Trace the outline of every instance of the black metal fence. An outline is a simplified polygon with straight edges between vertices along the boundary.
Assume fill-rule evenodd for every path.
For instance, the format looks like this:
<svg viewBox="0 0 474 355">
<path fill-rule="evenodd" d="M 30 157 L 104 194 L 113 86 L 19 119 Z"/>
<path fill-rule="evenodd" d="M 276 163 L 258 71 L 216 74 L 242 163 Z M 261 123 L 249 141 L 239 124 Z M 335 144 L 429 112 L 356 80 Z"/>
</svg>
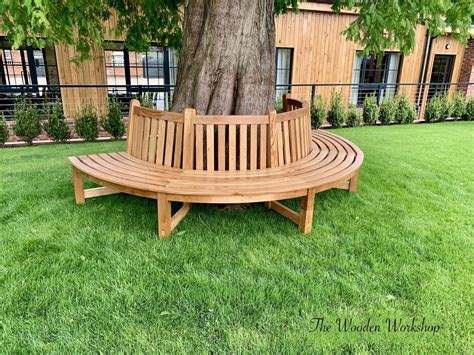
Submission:
<svg viewBox="0 0 474 355">
<path fill-rule="evenodd" d="M 46 103 L 57 100 L 61 103 L 68 117 L 74 116 L 78 109 L 83 105 L 89 103 L 93 105 L 105 107 L 108 98 L 114 98 L 122 103 L 124 116 L 128 111 L 128 105 L 131 99 L 136 98 L 150 106 L 162 110 L 170 110 L 174 86 L 170 85 L 143 86 L 139 85 L 24 85 L 12 86 L 0 85 L 0 114 L 7 119 L 14 119 L 14 108 L 15 100 L 24 97 L 36 106 L 39 115 L 43 114 Z M 474 96 L 474 83 L 426 83 L 370 84 L 318 84 L 300 84 L 276 85 L 277 96 L 284 92 L 288 92 L 292 97 L 313 101 L 319 95 L 328 106 L 332 93 L 336 92 L 340 93 L 344 104 L 349 105 L 361 106 L 368 95 L 375 95 L 379 103 L 385 98 L 401 94 L 407 96 L 416 107 L 419 115 L 423 112 L 424 106 L 436 93 L 453 93 L 459 91 L 465 93 L 469 96 Z"/>
</svg>

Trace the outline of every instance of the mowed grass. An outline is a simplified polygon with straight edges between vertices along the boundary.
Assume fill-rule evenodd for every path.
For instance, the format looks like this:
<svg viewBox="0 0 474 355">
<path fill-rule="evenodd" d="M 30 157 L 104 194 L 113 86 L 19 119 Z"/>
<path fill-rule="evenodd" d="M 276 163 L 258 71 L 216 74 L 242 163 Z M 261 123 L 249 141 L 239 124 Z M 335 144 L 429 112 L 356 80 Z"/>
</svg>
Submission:
<svg viewBox="0 0 474 355">
<path fill-rule="evenodd" d="M 323 351 L 346 352 L 413 352 L 472 353 L 473 305 L 474 123 L 455 122 L 438 124 L 344 129 L 333 131 L 355 142 L 366 153 L 357 194 L 336 190 L 319 193 L 316 197 L 313 233 L 304 237 L 291 222 L 258 204 L 241 211 L 227 211 L 211 205 L 196 205 L 167 241 L 157 241 L 156 201 L 125 195 L 117 195 L 88 200 L 84 206 L 75 206 L 68 156 L 123 150 L 125 142 L 117 142 L 43 146 L 0 150 L 0 351 L 110 352 L 114 351 L 169 352 L 254 352 L 311 353 Z M 439 332 L 387 332 L 386 318 L 396 318 L 410 324 L 413 317 L 420 324 L 440 326 Z M 380 324 L 381 332 L 339 332 L 336 319 L 352 319 L 354 324 L 366 324 L 370 316 L 372 324 Z M 323 317 L 331 329 L 327 332 L 314 331 L 316 317 Z M 289 204 L 296 208 L 298 201 L 292 200 Z"/>
</svg>

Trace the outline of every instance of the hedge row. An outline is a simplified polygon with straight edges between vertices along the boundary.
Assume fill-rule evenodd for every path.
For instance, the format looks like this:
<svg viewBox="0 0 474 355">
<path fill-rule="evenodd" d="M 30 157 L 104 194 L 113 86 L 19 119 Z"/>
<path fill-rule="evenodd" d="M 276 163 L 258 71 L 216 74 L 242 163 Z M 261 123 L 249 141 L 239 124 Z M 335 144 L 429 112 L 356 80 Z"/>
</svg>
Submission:
<svg viewBox="0 0 474 355">
<path fill-rule="evenodd" d="M 61 104 L 59 100 L 48 102 L 43 109 L 42 112 L 45 118 L 41 123 L 36 106 L 24 98 L 15 100 L 14 109 L 15 122 L 13 128 L 14 133 L 29 145 L 41 134 L 42 130 L 55 142 L 64 142 L 71 137 L 71 132 L 65 118 Z M 108 108 L 106 114 L 101 118 L 94 107 L 90 105 L 83 106 L 77 113 L 75 124 L 75 130 L 78 136 L 82 138 L 86 141 L 93 141 L 99 136 L 99 127 L 101 127 L 117 140 L 125 134 L 125 127 L 122 116 L 122 108 L 120 103 L 114 99 L 110 99 L 108 103 Z M 3 116 L 0 120 L 0 145 L 3 145 L 8 139 L 8 128 Z"/>
<path fill-rule="evenodd" d="M 328 109 L 326 109 L 324 101 L 321 96 L 317 96 L 311 106 L 311 119 L 313 127 L 318 128 L 326 121 L 334 128 L 339 128 L 345 124 L 350 127 L 356 127 L 362 125 L 373 125 L 379 122 L 384 125 L 393 123 L 402 124 L 409 124 L 416 120 L 416 109 L 415 105 L 411 104 L 408 98 L 403 95 L 398 95 L 393 98 L 384 98 L 379 106 L 376 96 L 372 95 L 366 96 L 361 109 L 351 105 L 346 109 L 342 102 L 341 94 L 337 92 L 333 92 L 330 100 Z M 451 100 L 445 95 L 436 94 L 427 104 L 425 111 L 424 118 L 426 122 L 443 121 L 447 118 L 452 118 L 470 120 L 474 120 L 474 97 L 467 101 L 462 93 L 457 92 Z"/>
</svg>

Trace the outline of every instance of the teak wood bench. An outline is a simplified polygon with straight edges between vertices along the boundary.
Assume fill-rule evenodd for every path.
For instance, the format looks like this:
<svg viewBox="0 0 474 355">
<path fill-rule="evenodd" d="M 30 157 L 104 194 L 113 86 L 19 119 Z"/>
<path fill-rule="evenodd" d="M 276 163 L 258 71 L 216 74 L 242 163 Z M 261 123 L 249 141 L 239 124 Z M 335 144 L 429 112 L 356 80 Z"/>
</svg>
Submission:
<svg viewBox="0 0 474 355">
<path fill-rule="evenodd" d="M 165 239 L 189 211 L 192 203 L 222 203 L 226 204 L 264 202 L 267 207 L 288 218 L 299 226 L 300 231 L 306 234 L 311 231 L 315 193 L 334 188 L 346 189 L 354 193 L 357 189 L 359 169 L 363 160 L 363 154 L 359 148 L 344 138 L 319 130 L 311 130 L 309 103 L 284 97 L 284 113 L 270 111 L 268 115 L 248 116 L 211 116 L 197 115 L 195 109 L 186 109 L 184 114 L 158 111 L 140 106 L 138 100 L 131 100 L 126 152 L 69 157 L 72 167 L 76 204 L 83 204 L 87 198 L 123 192 L 134 195 L 157 199 L 158 211 L 158 230 L 160 239 Z M 296 212 L 277 201 L 301 196 L 301 210 Z M 83 190 L 83 177 L 103 186 Z M 172 216 L 171 201 L 183 202 L 183 206 Z"/>
</svg>

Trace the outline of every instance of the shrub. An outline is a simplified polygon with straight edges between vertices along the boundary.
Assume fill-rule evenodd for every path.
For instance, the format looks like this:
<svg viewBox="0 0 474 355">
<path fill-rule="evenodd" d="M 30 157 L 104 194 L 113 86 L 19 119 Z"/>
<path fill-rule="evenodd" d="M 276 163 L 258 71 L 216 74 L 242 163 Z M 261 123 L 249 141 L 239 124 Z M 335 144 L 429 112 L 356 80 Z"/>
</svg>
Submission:
<svg viewBox="0 0 474 355">
<path fill-rule="evenodd" d="M 47 121 L 42 125 L 47 134 L 53 141 L 58 142 L 63 142 L 70 138 L 70 132 L 69 127 L 65 119 L 62 108 L 61 104 L 58 100 L 47 104 L 45 110 L 45 114 Z"/>
<path fill-rule="evenodd" d="M 3 146 L 6 142 L 7 141 L 9 136 L 7 123 L 5 121 L 4 117 L 2 116 L 0 120 L 0 146 Z"/>
<path fill-rule="evenodd" d="M 361 114 L 357 108 L 358 107 L 356 107 L 352 105 L 349 109 L 347 114 L 346 121 L 347 126 L 352 127 L 357 127 L 361 125 L 362 119 Z"/>
<path fill-rule="evenodd" d="M 17 99 L 14 105 L 14 116 L 15 120 L 14 129 L 15 134 L 23 140 L 29 145 L 31 145 L 34 138 L 36 138 L 41 132 L 41 125 L 37 115 L 36 107 L 32 104 L 28 102 L 25 98 Z"/>
<path fill-rule="evenodd" d="M 275 101 L 275 110 L 278 114 L 279 113 L 283 112 L 283 101 L 281 96 L 279 97 L 277 97 Z"/>
<path fill-rule="evenodd" d="M 379 109 L 375 95 L 370 95 L 365 97 L 365 99 L 363 103 L 363 120 L 365 124 L 371 125 L 375 124 L 379 115 Z"/>
<path fill-rule="evenodd" d="M 379 113 L 379 121 L 383 124 L 389 124 L 394 121 L 395 121 L 397 112 L 397 105 L 394 99 L 392 98 L 385 98 L 382 102 L 380 106 Z"/>
<path fill-rule="evenodd" d="M 462 117 L 463 119 L 470 120 L 474 120 L 474 98 L 471 98 L 466 104 L 466 108 Z"/>
<path fill-rule="evenodd" d="M 319 94 L 316 98 L 315 102 L 312 104 L 311 109 L 311 123 L 313 128 L 320 128 L 322 124 L 323 124 L 326 117 L 326 112 L 324 107 L 324 103 L 322 98 Z"/>
<path fill-rule="evenodd" d="M 425 121 L 428 122 L 433 122 L 441 119 L 445 112 L 445 110 L 442 98 L 439 94 L 435 94 L 429 101 L 426 106 L 424 116 Z"/>
<path fill-rule="evenodd" d="M 329 123 L 330 123 L 332 127 L 337 128 L 341 127 L 344 122 L 345 116 L 344 108 L 342 102 L 341 93 L 335 93 L 333 92 L 331 96 L 330 106 L 329 110 L 327 114 L 327 119 Z"/>
<path fill-rule="evenodd" d="M 462 118 L 466 109 L 467 103 L 465 99 L 464 93 L 460 92 L 457 92 L 454 96 L 452 102 L 452 116 L 456 118 Z"/>
<path fill-rule="evenodd" d="M 451 103 L 447 94 L 441 96 L 441 115 L 439 119 L 439 121 L 444 121 L 445 119 L 450 117 L 452 113 L 452 103 Z"/>
<path fill-rule="evenodd" d="M 400 95 L 396 97 L 397 112 L 395 117 L 395 121 L 400 124 L 408 124 L 413 122 L 416 118 L 416 110 L 415 106 L 410 103 L 408 98 L 404 95 Z"/>
<path fill-rule="evenodd" d="M 87 141 L 94 141 L 97 137 L 99 132 L 98 127 L 98 119 L 96 111 L 94 107 L 90 105 L 84 105 L 81 109 L 77 114 L 77 116 L 75 124 L 75 128 L 76 132 L 79 136 Z"/>
<path fill-rule="evenodd" d="M 152 99 L 146 94 L 142 94 L 139 99 L 140 103 L 141 106 L 144 107 L 150 108 L 154 108 L 154 103 Z"/>
<path fill-rule="evenodd" d="M 124 135 L 125 131 L 125 126 L 123 120 L 122 111 L 122 107 L 120 103 L 115 99 L 110 99 L 108 105 L 108 110 L 106 115 L 102 118 L 100 123 L 103 128 L 115 139 L 120 139 Z"/>
</svg>

